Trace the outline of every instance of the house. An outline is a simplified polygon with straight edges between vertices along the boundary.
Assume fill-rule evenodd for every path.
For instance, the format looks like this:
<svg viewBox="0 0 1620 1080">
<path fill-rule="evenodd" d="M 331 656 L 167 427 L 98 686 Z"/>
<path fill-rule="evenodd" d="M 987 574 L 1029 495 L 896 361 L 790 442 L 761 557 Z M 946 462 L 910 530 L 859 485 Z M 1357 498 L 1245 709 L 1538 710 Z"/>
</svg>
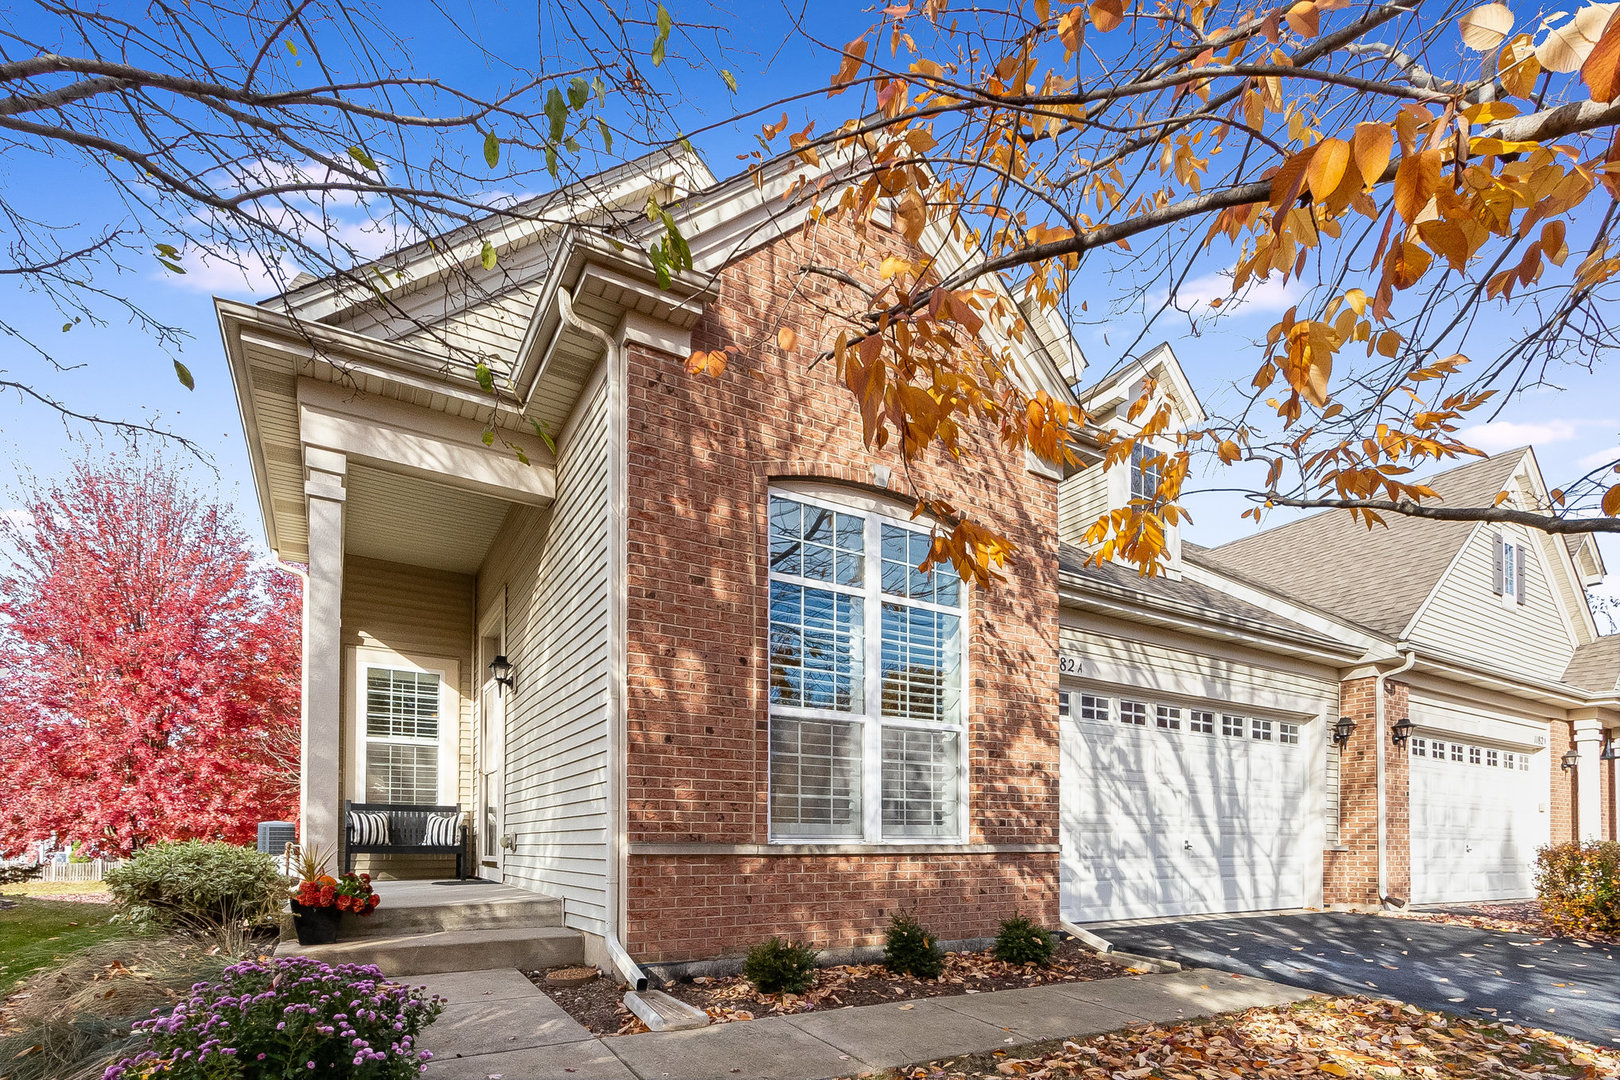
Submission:
<svg viewBox="0 0 1620 1080">
<path fill-rule="evenodd" d="M 1603 572 L 1596 551 L 1501 529 L 1399 523 L 1381 548 L 1331 519 L 1309 519 L 1209 551 L 1176 537 L 1162 578 L 1086 561 L 1084 526 L 1143 482 L 1149 459 L 1071 474 L 986 442 L 962 465 L 922 462 L 910 482 L 957 494 L 1018 545 L 1018 572 L 988 591 L 915 571 L 927 540 L 893 456 L 862 446 L 858 418 L 832 367 L 777 348 L 778 325 L 817 342 L 846 275 L 870 280 L 853 228 L 785 209 L 782 197 L 810 168 L 797 163 L 721 182 L 688 150 L 652 154 L 528 205 L 496 234 L 494 269 L 470 231 L 395 252 L 369 281 L 311 280 L 261 305 L 216 301 L 270 548 L 306 569 L 301 839 L 341 845 L 344 800 L 462 806 L 478 874 L 556 897 L 597 963 L 617 969 L 731 953 L 776 933 L 842 946 L 879 940 L 891 911 L 911 909 L 946 940 L 984 936 L 1015 911 L 1052 923 L 1141 915 L 1526 893 L 1525 861 L 1548 837 L 1613 829 L 1612 761 L 1599 761 L 1603 729 L 1618 725 L 1615 652 L 1596 636 L 1581 585 Z M 1012 348 L 1023 385 L 1084 402 L 1098 423 L 1117 426 L 1140 378 L 1152 377 L 1183 424 L 1202 416 L 1170 349 L 1087 386 L 1083 355 L 1062 327 L 1042 321 Z M 1528 451 L 1456 470 L 1458 489 L 1534 497 L 1541 481 Z M 645 257 L 649 196 L 675 216 L 695 255 L 665 287 Z M 706 382 L 683 369 L 690 350 L 738 346 L 726 378 Z M 450 867 L 422 857 L 370 856 L 377 873 L 443 875 Z M 1410 718 L 1413 735 L 1396 745 L 1388 732 Z"/>
</svg>

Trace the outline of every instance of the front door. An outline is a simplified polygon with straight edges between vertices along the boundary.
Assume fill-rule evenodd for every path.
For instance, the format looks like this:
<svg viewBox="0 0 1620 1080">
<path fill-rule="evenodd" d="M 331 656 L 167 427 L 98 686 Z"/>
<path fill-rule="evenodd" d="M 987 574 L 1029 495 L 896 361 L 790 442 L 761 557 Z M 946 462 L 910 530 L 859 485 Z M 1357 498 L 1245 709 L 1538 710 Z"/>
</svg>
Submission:
<svg viewBox="0 0 1620 1080">
<path fill-rule="evenodd" d="M 505 726 L 505 689 L 491 675 L 490 664 L 497 655 L 501 655 L 502 641 L 497 624 L 495 634 L 486 633 L 480 637 L 480 673 L 483 680 L 479 697 L 478 804 L 477 818 L 478 876 L 493 881 L 502 880 L 503 847 L 501 841 L 503 826 Z"/>
</svg>

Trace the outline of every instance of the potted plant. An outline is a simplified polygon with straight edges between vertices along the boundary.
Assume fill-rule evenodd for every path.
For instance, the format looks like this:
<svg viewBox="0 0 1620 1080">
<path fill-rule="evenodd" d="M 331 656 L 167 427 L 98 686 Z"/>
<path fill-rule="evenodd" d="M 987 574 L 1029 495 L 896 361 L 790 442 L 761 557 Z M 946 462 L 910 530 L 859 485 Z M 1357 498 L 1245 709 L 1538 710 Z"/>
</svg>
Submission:
<svg viewBox="0 0 1620 1080">
<path fill-rule="evenodd" d="M 341 914 L 346 911 L 362 916 L 369 915 L 381 901 L 372 888 L 369 874 L 344 873 L 339 879 L 327 873 L 328 855 L 313 847 L 301 853 L 299 877 L 290 899 L 298 941 L 302 945 L 330 944 L 336 942 Z"/>
</svg>

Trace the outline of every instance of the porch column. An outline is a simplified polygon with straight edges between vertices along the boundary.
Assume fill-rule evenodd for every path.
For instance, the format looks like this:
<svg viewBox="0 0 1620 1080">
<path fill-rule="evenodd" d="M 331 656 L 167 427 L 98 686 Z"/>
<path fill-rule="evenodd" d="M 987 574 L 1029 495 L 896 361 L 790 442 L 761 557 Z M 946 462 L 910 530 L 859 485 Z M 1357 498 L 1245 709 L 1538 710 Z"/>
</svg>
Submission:
<svg viewBox="0 0 1620 1080">
<path fill-rule="evenodd" d="M 1579 755 L 1576 767 L 1577 800 L 1576 817 L 1576 836 L 1582 840 L 1601 840 L 1602 801 L 1601 793 L 1600 760 L 1603 730 L 1602 723 L 1599 719 L 1578 719 L 1573 722 L 1573 744 Z"/>
<path fill-rule="evenodd" d="M 305 453 L 309 564 L 304 605 L 300 841 L 329 851 L 337 867 L 342 792 L 341 697 L 342 654 L 340 625 L 343 565 L 346 456 L 332 451 L 306 446 Z"/>
</svg>

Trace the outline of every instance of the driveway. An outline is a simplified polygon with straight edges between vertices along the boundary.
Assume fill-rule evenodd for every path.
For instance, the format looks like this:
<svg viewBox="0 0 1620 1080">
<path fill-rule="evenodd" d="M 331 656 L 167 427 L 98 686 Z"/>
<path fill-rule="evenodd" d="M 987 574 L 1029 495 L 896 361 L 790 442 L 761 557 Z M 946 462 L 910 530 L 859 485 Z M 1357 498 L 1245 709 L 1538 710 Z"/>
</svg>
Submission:
<svg viewBox="0 0 1620 1080">
<path fill-rule="evenodd" d="M 1620 948 L 1379 916 L 1344 913 L 1307 913 L 1103 928 L 1098 931 L 1121 950 L 1265 978 L 1328 993 L 1386 996 L 1429 1008 L 1541 1027 L 1601 1045 L 1620 1045 Z"/>
</svg>

